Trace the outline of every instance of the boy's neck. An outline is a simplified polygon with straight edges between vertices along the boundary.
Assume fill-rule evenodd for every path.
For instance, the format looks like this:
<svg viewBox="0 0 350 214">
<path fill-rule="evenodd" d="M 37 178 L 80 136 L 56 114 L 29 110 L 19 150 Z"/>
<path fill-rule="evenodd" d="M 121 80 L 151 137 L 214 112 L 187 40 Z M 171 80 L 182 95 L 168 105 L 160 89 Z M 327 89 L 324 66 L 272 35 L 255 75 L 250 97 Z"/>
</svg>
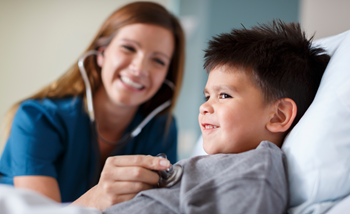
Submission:
<svg viewBox="0 0 350 214">
<path fill-rule="evenodd" d="M 270 133 L 270 136 L 267 137 L 266 140 L 272 143 L 273 143 L 280 148 L 281 148 L 285 135 L 285 133 Z"/>
</svg>

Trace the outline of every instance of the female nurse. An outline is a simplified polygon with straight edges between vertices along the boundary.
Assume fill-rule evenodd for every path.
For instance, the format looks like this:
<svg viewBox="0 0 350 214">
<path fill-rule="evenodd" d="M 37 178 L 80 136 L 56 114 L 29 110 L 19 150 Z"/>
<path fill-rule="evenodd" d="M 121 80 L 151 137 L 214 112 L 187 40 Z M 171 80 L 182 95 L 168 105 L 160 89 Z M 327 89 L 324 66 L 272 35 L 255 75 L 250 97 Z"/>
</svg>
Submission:
<svg viewBox="0 0 350 214">
<path fill-rule="evenodd" d="M 177 134 L 176 125 L 171 113 L 176 101 L 182 79 L 184 59 L 184 35 L 178 20 L 160 5 L 154 3 L 136 2 L 127 5 L 114 12 L 104 23 L 86 52 L 94 50 L 102 54 L 86 57 L 84 65 L 91 87 L 96 126 L 91 126 L 90 119 L 88 114 L 84 83 L 77 64 L 73 66 L 63 76 L 34 95 L 18 103 L 9 111 L 10 121 L 7 143 L 0 161 L 0 183 L 6 183 L 18 187 L 32 189 L 60 202 L 73 202 L 78 205 L 94 207 L 102 210 L 114 204 L 131 199 L 140 191 L 152 188 L 157 184 L 159 177 L 153 170 L 163 170 L 169 167 L 171 162 L 176 162 L 177 151 Z M 136 137 L 132 139 L 124 146 L 119 144 L 120 140 L 137 126 L 153 109 L 170 99 L 172 104 L 151 120 Z M 166 153 L 169 160 L 153 157 L 159 153 Z M 174 89 L 169 88 L 169 81 L 173 83 Z"/>
</svg>

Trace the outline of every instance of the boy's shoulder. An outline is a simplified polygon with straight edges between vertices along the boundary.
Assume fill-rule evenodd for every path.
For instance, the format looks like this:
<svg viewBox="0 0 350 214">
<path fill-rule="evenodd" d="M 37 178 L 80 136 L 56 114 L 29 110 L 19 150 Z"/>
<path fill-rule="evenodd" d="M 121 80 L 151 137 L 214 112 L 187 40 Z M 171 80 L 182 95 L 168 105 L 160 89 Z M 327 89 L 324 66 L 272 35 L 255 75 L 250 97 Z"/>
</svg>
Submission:
<svg viewBox="0 0 350 214">
<path fill-rule="evenodd" d="M 213 179 L 217 178 L 221 180 L 244 179 L 257 179 L 262 181 L 271 183 L 272 182 L 279 186 L 284 186 L 286 181 L 286 159 L 282 150 L 273 143 L 266 141 L 262 141 L 256 149 L 241 153 L 235 154 L 221 154 L 198 156 L 180 161 L 177 164 L 184 166 L 184 176 L 195 177 L 200 182 L 206 182 L 207 179 Z"/>
<path fill-rule="evenodd" d="M 197 156 L 179 161 L 178 164 L 183 165 L 188 165 L 192 166 L 201 167 L 202 165 L 207 166 L 211 165 L 215 166 L 220 164 L 219 168 L 224 168 L 231 167 L 237 164 L 237 167 L 241 167 L 238 163 L 247 162 L 245 163 L 251 165 L 256 163 L 268 166 L 272 164 L 272 162 L 280 162 L 285 163 L 285 157 L 283 151 L 277 146 L 275 144 L 268 141 L 262 141 L 256 149 L 250 150 L 245 152 L 233 154 L 225 154 L 203 155 Z M 215 167 L 214 169 L 216 171 Z"/>
</svg>

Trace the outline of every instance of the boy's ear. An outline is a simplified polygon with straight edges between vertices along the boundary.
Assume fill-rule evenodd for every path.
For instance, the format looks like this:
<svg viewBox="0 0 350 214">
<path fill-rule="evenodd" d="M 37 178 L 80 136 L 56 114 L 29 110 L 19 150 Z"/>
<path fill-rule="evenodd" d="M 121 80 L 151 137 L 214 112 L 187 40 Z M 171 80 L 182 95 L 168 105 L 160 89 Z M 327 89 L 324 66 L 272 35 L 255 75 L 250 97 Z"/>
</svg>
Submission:
<svg viewBox="0 0 350 214">
<path fill-rule="evenodd" d="M 275 102 L 274 107 L 274 111 L 267 124 L 266 123 L 266 128 L 271 132 L 277 133 L 278 132 L 284 132 L 288 130 L 291 126 L 296 116 L 297 112 L 297 107 L 295 103 L 292 99 L 288 98 L 284 98 Z"/>
<path fill-rule="evenodd" d="M 102 66 L 104 63 L 104 52 L 106 48 L 105 47 L 101 47 L 97 50 L 103 54 L 101 54 L 97 55 L 97 63 L 99 67 L 103 67 Z"/>
</svg>

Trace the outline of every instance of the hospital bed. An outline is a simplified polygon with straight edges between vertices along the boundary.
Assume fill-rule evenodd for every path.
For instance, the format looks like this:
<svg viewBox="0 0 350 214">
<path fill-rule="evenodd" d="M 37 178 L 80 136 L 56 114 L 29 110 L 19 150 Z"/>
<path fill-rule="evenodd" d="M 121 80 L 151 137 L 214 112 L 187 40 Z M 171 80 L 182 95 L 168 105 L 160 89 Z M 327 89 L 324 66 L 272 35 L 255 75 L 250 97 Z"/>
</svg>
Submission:
<svg viewBox="0 0 350 214">
<path fill-rule="evenodd" d="M 298 123 L 287 136 L 282 147 L 287 158 L 290 195 L 290 204 L 289 213 L 297 214 L 301 213 L 314 214 L 335 214 L 350 213 L 350 30 L 343 33 L 330 37 L 314 41 L 312 45 L 318 45 L 324 48 L 331 55 L 331 59 L 322 78 L 318 91 L 312 104 Z M 202 139 L 200 137 L 191 156 L 205 154 L 202 145 Z"/>
<path fill-rule="evenodd" d="M 332 57 L 323 76 L 319 89 L 313 102 L 305 114 L 285 139 L 282 149 L 286 154 L 288 165 L 288 172 L 290 187 L 290 207 L 289 212 L 295 214 L 303 213 L 314 214 L 337 214 L 350 213 L 350 30 L 338 35 L 316 41 L 312 44 L 323 46 Z M 25 213 L 47 213 L 96 214 L 102 212 L 92 208 L 72 207 L 65 207 L 47 198 L 29 190 L 18 189 L 0 184 L 0 213 L 4 214 Z M 193 156 L 206 154 L 202 148 L 202 141 L 200 137 L 192 154 Z"/>
</svg>

